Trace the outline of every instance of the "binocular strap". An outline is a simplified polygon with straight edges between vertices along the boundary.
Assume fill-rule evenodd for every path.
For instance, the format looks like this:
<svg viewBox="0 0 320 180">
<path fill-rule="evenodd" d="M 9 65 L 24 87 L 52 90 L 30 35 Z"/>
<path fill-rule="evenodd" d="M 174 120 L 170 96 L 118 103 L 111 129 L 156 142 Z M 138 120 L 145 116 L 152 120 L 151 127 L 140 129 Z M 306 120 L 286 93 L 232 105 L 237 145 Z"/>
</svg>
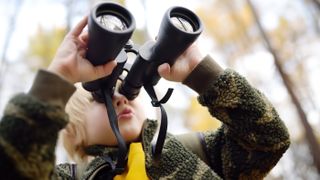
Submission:
<svg viewBox="0 0 320 180">
<path fill-rule="evenodd" d="M 123 171 L 124 173 L 126 163 L 127 155 L 127 147 L 125 142 L 123 138 L 120 133 L 118 125 L 117 116 L 113 106 L 112 101 L 111 93 L 109 93 L 102 87 L 101 89 L 104 99 L 105 104 L 108 114 L 110 125 L 114 134 L 115 134 L 118 144 L 118 146 L 119 148 L 117 162 L 114 171 L 115 174 L 121 174 Z"/>
<path fill-rule="evenodd" d="M 164 97 L 159 101 L 157 97 L 153 86 L 151 85 L 145 85 L 144 87 L 151 99 L 151 103 L 153 107 L 160 107 L 161 113 L 161 120 L 159 132 L 154 152 L 154 160 L 158 160 L 160 158 L 162 151 L 164 143 L 166 137 L 167 129 L 167 115 L 165 110 L 163 106 L 161 105 L 167 102 L 172 94 L 173 90 L 172 88 L 169 88 Z"/>
</svg>

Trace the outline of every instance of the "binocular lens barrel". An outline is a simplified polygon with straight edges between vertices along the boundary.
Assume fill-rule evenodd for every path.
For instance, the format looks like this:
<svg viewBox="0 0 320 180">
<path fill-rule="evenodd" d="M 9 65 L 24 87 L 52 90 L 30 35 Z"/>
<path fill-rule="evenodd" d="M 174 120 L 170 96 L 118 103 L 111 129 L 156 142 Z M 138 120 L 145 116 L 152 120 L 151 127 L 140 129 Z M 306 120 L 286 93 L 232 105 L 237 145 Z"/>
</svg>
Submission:
<svg viewBox="0 0 320 180">
<path fill-rule="evenodd" d="M 127 42 L 131 36 L 135 27 L 135 22 L 133 17 L 130 12 L 123 7 L 117 4 L 111 3 L 104 3 L 96 6 L 92 11 L 90 15 L 88 24 L 89 28 L 89 37 L 87 57 L 91 63 L 95 65 L 99 65 L 104 64 L 110 60 L 115 59 L 116 57 Z"/>
<path fill-rule="evenodd" d="M 126 96 L 130 100 L 134 99 L 139 93 L 141 86 L 146 85 L 155 85 L 159 82 L 160 77 L 157 71 L 158 66 L 164 63 L 168 63 L 172 66 L 176 60 L 199 36 L 203 29 L 200 19 L 191 11 L 182 7 L 173 7 L 168 9 L 162 20 L 156 42 L 150 42 L 146 43 L 139 49 L 139 53 L 130 71 L 119 89 L 120 93 Z"/>
<path fill-rule="evenodd" d="M 111 60 L 115 59 L 123 48 L 130 38 L 135 28 L 135 21 L 132 15 L 128 10 L 121 6 L 117 4 L 113 3 L 102 3 L 95 6 L 92 10 L 89 17 L 88 24 L 89 37 L 88 46 L 88 50 L 86 56 L 87 59 L 95 66 L 104 64 Z M 99 80 L 83 83 L 84 88 L 89 91 L 95 91 L 99 89 Z"/>
</svg>

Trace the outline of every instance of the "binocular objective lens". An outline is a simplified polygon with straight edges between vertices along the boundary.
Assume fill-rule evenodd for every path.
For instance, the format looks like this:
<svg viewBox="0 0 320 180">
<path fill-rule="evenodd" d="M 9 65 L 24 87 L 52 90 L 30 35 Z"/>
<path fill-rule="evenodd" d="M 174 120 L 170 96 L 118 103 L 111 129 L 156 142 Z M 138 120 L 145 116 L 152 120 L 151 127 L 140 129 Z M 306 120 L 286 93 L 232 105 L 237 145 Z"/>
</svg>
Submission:
<svg viewBox="0 0 320 180">
<path fill-rule="evenodd" d="M 98 22 L 107 29 L 109 30 L 118 31 L 122 31 L 127 29 L 127 25 L 121 19 L 116 16 L 108 14 L 106 14 L 97 17 Z"/>
<path fill-rule="evenodd" d="M 193 26 L 186 20 L 180 17 L 171 17 L 170 20 L 174 25 L 176 27 L 186 32 L 194 32 Z"/>
</svg>

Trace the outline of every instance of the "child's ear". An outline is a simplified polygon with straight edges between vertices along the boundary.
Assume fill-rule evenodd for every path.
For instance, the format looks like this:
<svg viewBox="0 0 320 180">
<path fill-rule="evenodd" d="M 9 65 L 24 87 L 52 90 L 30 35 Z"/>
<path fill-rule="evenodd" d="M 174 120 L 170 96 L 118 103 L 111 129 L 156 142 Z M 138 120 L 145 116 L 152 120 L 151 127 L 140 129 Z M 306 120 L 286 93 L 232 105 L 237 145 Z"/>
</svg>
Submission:
<svg viewBox="0 0 320 180">
<path fill-rule="evenodd" d="M 71 123 L 67 125 L 68 126 L 64 128 L 61 132 L 62 133 L 64 137 L 64 142 L 65 140 L 68 144 L 72 145 L 76 150 L 78 147 L 78 146 L 82 145 L 83 141 L 80 135 L 81 134 L 78 134 L 74 125 L 74 124 Z"/>
</svg>

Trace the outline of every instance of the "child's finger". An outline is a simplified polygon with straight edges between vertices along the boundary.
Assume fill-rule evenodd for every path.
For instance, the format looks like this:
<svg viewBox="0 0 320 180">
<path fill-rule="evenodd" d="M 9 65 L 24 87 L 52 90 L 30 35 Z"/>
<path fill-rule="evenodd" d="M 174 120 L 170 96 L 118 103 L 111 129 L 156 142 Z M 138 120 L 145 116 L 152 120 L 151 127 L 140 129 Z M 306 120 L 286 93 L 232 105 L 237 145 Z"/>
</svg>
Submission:
<svg viewBox="0 0 320 180">
<path fill-rule="evenodd" d="M 88 16 L 85 16 L 70 32 L 69 34 L 77 37 L 78 36 L 79 36 L 84 28 L 87 24 L 88 18 Z"/>
</svg>

